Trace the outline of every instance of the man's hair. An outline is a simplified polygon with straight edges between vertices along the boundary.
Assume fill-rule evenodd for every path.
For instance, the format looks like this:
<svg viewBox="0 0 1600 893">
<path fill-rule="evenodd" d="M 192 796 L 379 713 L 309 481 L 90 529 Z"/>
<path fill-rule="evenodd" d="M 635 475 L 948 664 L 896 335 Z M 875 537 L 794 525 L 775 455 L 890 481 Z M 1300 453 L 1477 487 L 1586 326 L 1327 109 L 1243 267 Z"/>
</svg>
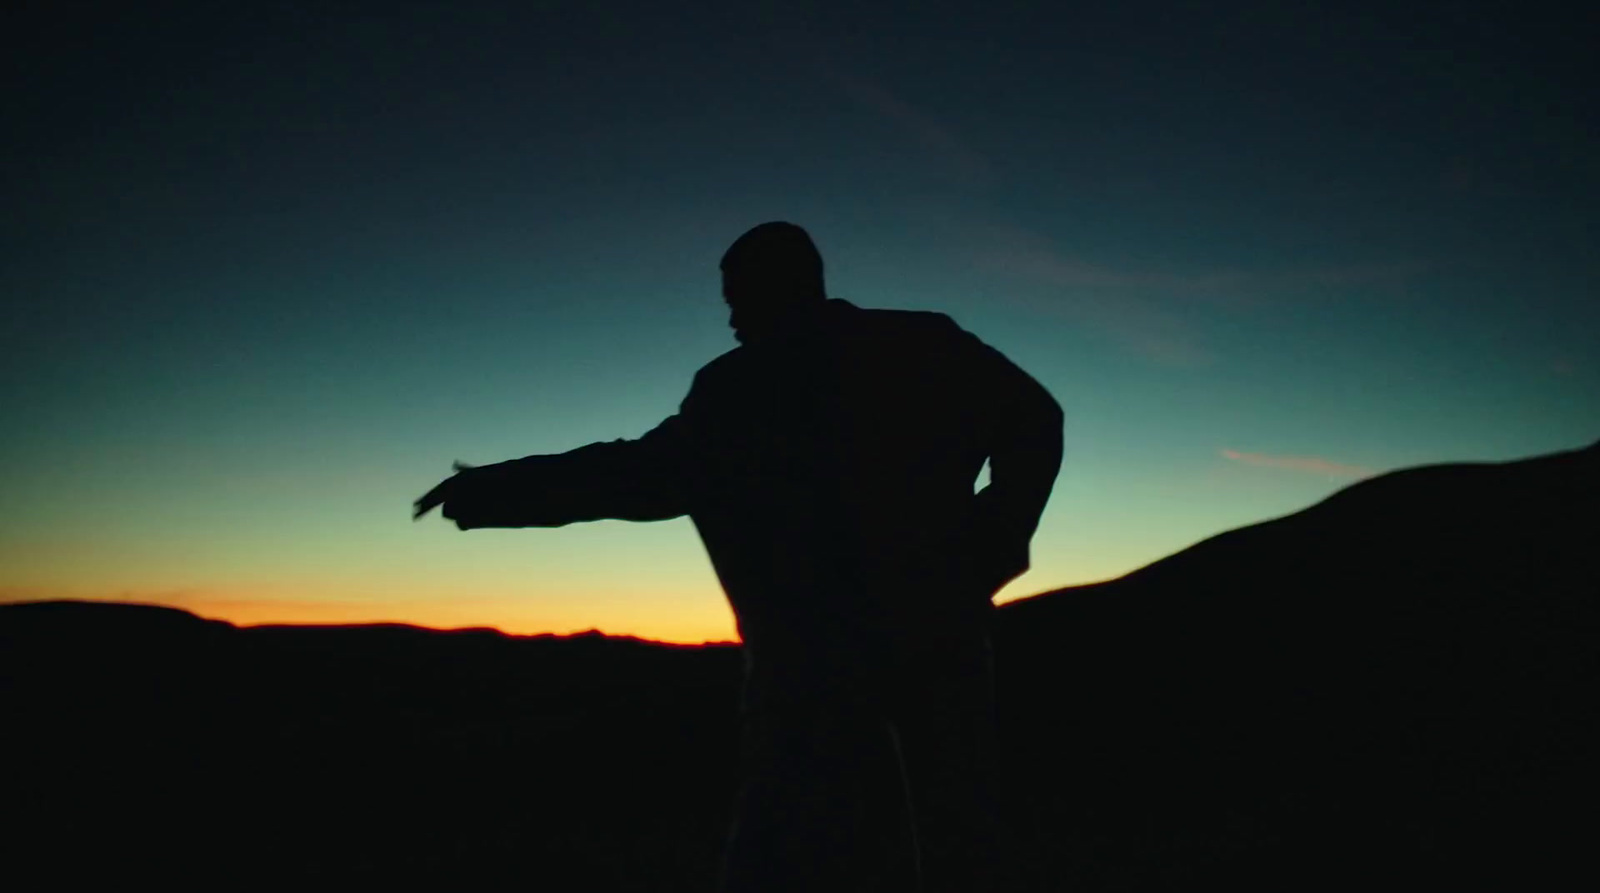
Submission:
<svg viewBox="0 0 1600 893">
<path fill-rule="evenodd" d="M 814 243 L 803 228 L 789 222 L 775 221 L 755 226 L 736 239 L 721 259 L 720 267 L 724 273 L 761 285 L 764 289 L 785 292 L 799 296 L 821 296 L 825 295 L 822 258 Z"/>
</svg>

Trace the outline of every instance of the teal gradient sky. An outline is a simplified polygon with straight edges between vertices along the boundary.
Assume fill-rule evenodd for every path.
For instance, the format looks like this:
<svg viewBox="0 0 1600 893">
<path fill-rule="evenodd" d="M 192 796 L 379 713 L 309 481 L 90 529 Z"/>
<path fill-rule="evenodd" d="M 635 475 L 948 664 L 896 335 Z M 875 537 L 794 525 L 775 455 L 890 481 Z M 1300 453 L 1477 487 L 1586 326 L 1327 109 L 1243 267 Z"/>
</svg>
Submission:
<svg viewBox="0 0 1600 893">
<path fill-rule="evenodd" d="M 830 293 L 861 305 L 941 310 L 1034 373 L 1066 410 L 1066 461 L 1034 546 L 1034 567 L 1004 597 L 1118 575 L 1219 531 L 1296 510 L 1367 474 L 1425 462 L 1504 459 L 1582 446 L 1600 437 L 1600 308 L 1594 238 L 1600 174 L 1589 26 L 1551 14 L 1449 5 L 1403 13 L 1355 3 L 1339 13 L 1168 4 L 1069 14 L 1001 5 L 710 4 L 693 13 L 582 4 L 412 6 L 393 2 L 329 12 L 319 4 L 34 13 L 10 29 L 7 117 L 21 126 L 4 151 L 4 350 L 0 599 L 71 597 L 152 600 L 242 621 L 395 620 L 531 632 L 588 629 L 692 641 L 733 635 L 718 587 L 688 521 L 463 534 L 435 520 L 412 524 L 408 504 L 461 461 L 486 462 L 640 434 L 674 410 L 698 367 L 734 345 L 718 291 L 717 258 L 744 228 L 774 218 L 807 226 L 825 255 Z"/>
</svg>

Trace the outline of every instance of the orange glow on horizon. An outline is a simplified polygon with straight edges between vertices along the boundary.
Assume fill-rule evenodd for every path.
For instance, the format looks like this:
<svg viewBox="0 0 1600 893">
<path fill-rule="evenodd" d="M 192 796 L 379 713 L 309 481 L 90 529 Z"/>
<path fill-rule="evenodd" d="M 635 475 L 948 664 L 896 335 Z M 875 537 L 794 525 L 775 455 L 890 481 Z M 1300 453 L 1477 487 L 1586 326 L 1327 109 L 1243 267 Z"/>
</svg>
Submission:
<svg viewBox="0 0 1600 893">
<path fill-rule="evenodd" d="M 399 623 L 434 629 L 492 628 L 511 635 L 567 635 L 597 630 L 611 636 L 626 636 L 677 644 L 697 644 L 738 641 L 730 619 L 723 623 L 719 617 L 641 616 L 627 620 L 612 618 L 608 621 L 592 617 L 562 621 L 526 612 L 514 612 L 511 617 L 502 612 L 485 613 L 470 606 L 430 603 L 389 606 L 307 602 L 288 604 L 257 601 L 217 601 L 175 605 L 205 618 L 224 620 L 239 626 L 278 624 L 307 625 Z"/>
<path fill-rule="evenodd" d="M 527 603 L 506 604 L 506 600 L 411 600 L 389 603 L 287 599 L 210 597 L 185 593 L 105 595 L 78 592 L 30 589 L 26 590 L 0 590 L 0 603 L 59 600 L 155 605 L 187 611 L 205 619 L 221 620 L 239 626 L 276 625 L 342 625 L 396 623 L 434 629 L 493 628 L 510 635 L 567 635 L 598 630 L 606 635 L 627 636 L 673 644 L 707 644 L 739 641 L 730 614 L 711 611 L 680 613 L 636 611 L 630 617 L 608 616 L 593 611 L 576 618 L 568 611 L 541 610 Z"/>
<path fill-rule="evenodd" d="M 242 587 L 163 590 L 147 589 L 116 592 L 76 587 L 0 586 L 0 603 L 64 600 L 166 606 L 243 627 L 266 625 L 351 625 L 393 623 L 443 630 L 487 627 L 511 635 L 567 635 L 596 631 L 613 636 L 625 636 L 672 644 L 693 645 L 739 641 L 732 615 L 720 593 L 662 591 L 659 598 L 629 599 L 601 599 L 580 591 L 565 599 L 500 594 L 479 596 L 441 595 L 419 591 L 375 597 L 354 592 L 344 598 L 330 590 L 322 597 L 290 597 L 278 587 Z M 1008 593 L 995 600 L 1001 604 L 1022 596 Z"/>
</svg>

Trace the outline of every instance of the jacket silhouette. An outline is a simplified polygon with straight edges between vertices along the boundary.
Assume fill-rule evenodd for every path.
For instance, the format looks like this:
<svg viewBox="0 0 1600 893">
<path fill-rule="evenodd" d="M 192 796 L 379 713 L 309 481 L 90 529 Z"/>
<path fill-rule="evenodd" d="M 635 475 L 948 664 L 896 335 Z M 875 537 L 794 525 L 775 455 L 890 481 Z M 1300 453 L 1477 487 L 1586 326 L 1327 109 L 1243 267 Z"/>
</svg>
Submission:
<svg viewBox="0 0 1600 893">
<path fill-rule="evenodd" d="M 1063 413 L 1048 392 L 1020 368 L 940 313 L 866 309 L 823 296 L 820 257 L 803 229 L 775 222 L 745 233 L 723 259 L 724 291 L 741 344 L 700 369 L 678 411 L 643 436 L 464 470 L 418 502 L 419 514 L 436 503 L 460 528 L 551 527 L 598 519 L 650 521 L 688 516 L 696 526 L 733 609 L 745 650 L 745 781 L 725 867 L 725 890 L 880 889 L 868 878 L 920 877 L 913 889 L 983 890 L 993 849 L 988 781 L 993 720 L 988 631 L 993 595 L 1029 565 L 1029 545 L 1061 462 Z M 897 775 L 903 784 L 888 800 L 869 793 Z M 899 817 L 869 814 L 898 795 Z M 987 460 L 991 483 L 974 494 L 975 481 Z"/>
<path fill-rule="evenodd" d="M 742 639 L 759 662 L 766 653 L 913 646 L 920 637 L 956 634 L 982 621 L 994 592 L 1029 567 L 1029 544 L 1060 464 L 1062 415 L 1053 398 L 1026 373 L 940 313 L 860 309 L 844 300 L 829 299 L 769 341 L 735 348 L 701 369 L 677 412 L 637 440 L 617 440 L 470 469 L 472 486 L 445 506 L 460 528 L 549 527 L 600 519 L 655 521 L 688 515 L 696 526 L 734 611 Z M 987 460 L 991 483 L 975 495 L 973 483 Z"/>
</svg>

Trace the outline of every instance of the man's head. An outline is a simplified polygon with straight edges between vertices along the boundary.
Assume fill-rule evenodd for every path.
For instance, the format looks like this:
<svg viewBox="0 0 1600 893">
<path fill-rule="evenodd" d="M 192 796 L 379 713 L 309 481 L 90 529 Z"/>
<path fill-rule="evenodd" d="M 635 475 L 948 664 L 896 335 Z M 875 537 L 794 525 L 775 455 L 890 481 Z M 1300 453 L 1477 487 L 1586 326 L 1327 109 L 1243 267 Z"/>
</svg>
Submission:
<svg viewBox="0 0 1600 893">
<path fill-rule="evenodd" d="M 754 227 L 736 239 L 721 259 L 723 295 L 731 310 L 730 323 L 741 343 L 765 337 L 794 315 L 825 301 L 822 259 L 812 240 L 801 227 L 785 222 L 769 222 Z"/>
</svg>

